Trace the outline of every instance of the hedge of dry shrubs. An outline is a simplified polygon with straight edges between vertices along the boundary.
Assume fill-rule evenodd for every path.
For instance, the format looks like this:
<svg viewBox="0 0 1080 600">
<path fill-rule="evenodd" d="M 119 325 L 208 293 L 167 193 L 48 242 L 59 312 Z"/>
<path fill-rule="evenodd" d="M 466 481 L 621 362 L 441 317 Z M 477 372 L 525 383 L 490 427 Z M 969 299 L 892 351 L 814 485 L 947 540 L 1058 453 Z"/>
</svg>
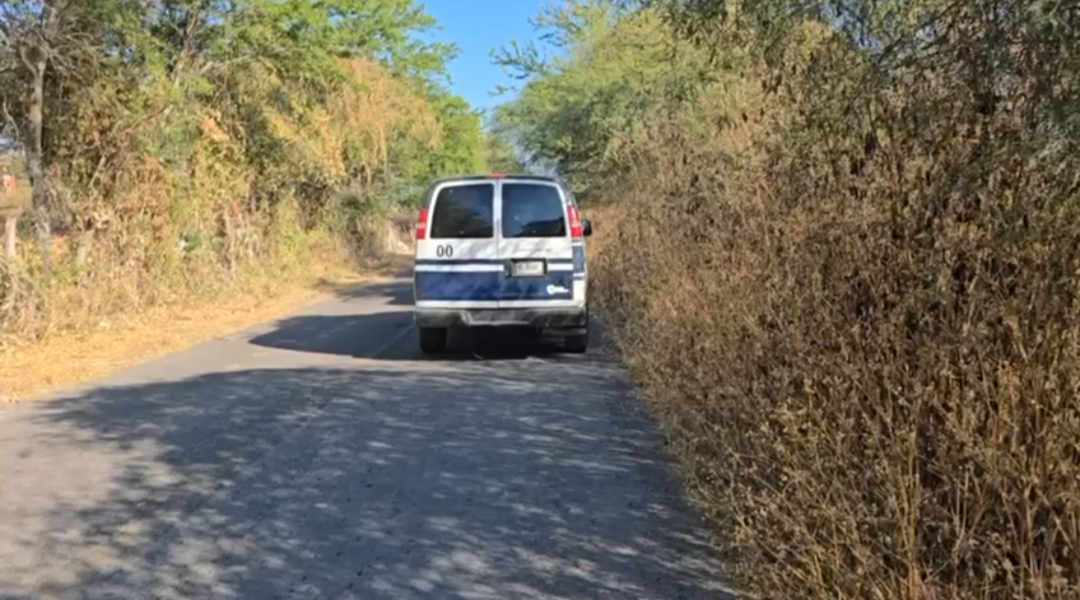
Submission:
<svg viewBox="0 0 1080 600">
<path fill-rule="evenodd" d="M 723 531 L 736 585 L 767 598 L 928 599 L 1080 598 L 1080 422 L 1077 288 L 1080 283 L 1080 85 L 1075 22 L 1053 26 L 1023 14 L 1021 3 L 1004 2 L 996 14 L 981 3 L 956 3 L 952 28 L 923 53 L 873 61 L 838 34 L 805 38 L 799 53 L 750 74 L 741 112 L 706 133 L 690 134 L 684 125 L 717 98 L 704 93 L 682 121 L 656 131 L 617 210 L 617 222 L 606 221 L 596 288 L 631 371 L 650 397 L 683 463 L 694 495 Z"/>
</svg>

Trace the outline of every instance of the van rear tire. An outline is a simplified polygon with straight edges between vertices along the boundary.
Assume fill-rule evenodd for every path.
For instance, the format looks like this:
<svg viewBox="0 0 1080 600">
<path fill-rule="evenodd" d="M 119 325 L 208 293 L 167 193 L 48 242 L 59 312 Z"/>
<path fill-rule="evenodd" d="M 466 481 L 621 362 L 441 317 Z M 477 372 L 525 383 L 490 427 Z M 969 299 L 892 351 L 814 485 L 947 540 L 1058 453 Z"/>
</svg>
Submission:
<svg viewBox="0 0 1080 600">
<path fill-rule="evenodd" d="M 419 330 L 419 343 L 421 351 L 425 354 L 433 354 L 442 352 L 446 349 L 447 335 L 447 329 L 443 328 L 428 328 L 422 327 L 417 329 Z"/>
<path fill-rule="evenodd" d="M 566 352 L 574 354 L 583 354 L 587 351 L 589 338 L 588 334 L 570 336 L 566 338 L 564 347 Z"/>
</svg>

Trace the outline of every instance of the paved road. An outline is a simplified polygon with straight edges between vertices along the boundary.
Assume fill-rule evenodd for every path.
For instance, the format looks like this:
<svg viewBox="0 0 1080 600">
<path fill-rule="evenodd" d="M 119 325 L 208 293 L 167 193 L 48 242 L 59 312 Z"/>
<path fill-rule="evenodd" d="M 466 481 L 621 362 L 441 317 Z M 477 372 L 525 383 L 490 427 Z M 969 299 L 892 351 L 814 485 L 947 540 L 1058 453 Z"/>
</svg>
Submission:
<svg viewBox="0 0 1080 600">
<path fill-rule="evenodd" d="M 432 360 L 419 357 L 411 327 L 407 284 L 393 282 L 355 290 L 282 319 L 126 371 L 53 399 L 0 410 L 0 598 L 325 599 L 694 599 L 723 597 L 704 532 L 681 500 L 654 428 L 629 395 L 621 373 L 599 353 L 577 356 L 543 353 L 535 347 L 488 347 L 486 361 L 465 353 Z"/>
</svg>

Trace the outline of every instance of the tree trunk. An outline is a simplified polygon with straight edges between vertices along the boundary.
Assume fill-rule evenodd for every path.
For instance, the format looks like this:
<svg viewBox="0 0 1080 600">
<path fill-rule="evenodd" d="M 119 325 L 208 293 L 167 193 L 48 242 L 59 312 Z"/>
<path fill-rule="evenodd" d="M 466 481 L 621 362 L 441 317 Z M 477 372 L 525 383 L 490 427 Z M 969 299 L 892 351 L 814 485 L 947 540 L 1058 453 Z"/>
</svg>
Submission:
<svg viewBox="0 0 1080 600">
<path fill-rule="evenodd" d="M 12 212 L 4 216 L 5 226 L 4 225 L 5 249 L 5 258 L 9 261 L 14 261 L 17 248 L 17 233 L 18 213 Z"/>
<path fill-rule="evenodd" d="M 46 18 L 41 35 L 19 50 L 20 58 L 31 74 L 31 91 L 28 109 L 28 127 L 26 149 L 27 169 L 32 188 L 33 224 L 39 244 L 43 271 L 51 273 L 51 228 L 48 195 L 44 172 L 43 128 L 44 124 L 44 97 L 45 77 L 49 62 L 49 51 L 54 49 L 61 30 L 61 16 L 69 4 L 69 0 L 53 0 L 45 3 Z"/>
<path fill-rule="evenodd" d="M 39 246 L 43 270 L 47 273 L 51 271 L 51 235 L 47 193 L 44 177 L 43 158 L 43 127 L 44 81 L 47 64 L 44 53 L 38 50 L 34 57 L 23 57 L 32 74 L 32 85 L 28 116 L 29 128 L 25 150 L 27 162 L 27 169 L 32 189 L 33 223 Z"/>
</svg>

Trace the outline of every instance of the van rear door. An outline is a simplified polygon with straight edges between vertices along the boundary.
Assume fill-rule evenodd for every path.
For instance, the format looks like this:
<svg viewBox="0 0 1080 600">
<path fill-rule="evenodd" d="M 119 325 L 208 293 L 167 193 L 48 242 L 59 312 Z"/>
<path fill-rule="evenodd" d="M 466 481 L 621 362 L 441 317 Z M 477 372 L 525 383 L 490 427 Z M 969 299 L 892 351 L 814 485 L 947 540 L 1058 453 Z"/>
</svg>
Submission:
<svg viewBox="0 0 1080 600">
<path fill-rule="evenodd" d="M 443 183 L 433 191 L 431 203 L 427 210 L 426 236 L 417 240 L 414 279 L 415 302 L 417 307 L 440 308 L 497 308 L 503 269 L 501 264 L 495 222 L 496 182 L 471 180 Z"/>
<path fill-rule="evenodd" d="M 504 264 L 504 272 L 499 297 L 499 308 L 522 308 L 546 306 L 574 306 L 583 304 L 585 299 L 574 297 L 574 265 L 567 197 L 558 183 L 552 181 L 503 179 L 501 183 L 497 205 L 499 228 L 498 253 Z"/>
</svg>

